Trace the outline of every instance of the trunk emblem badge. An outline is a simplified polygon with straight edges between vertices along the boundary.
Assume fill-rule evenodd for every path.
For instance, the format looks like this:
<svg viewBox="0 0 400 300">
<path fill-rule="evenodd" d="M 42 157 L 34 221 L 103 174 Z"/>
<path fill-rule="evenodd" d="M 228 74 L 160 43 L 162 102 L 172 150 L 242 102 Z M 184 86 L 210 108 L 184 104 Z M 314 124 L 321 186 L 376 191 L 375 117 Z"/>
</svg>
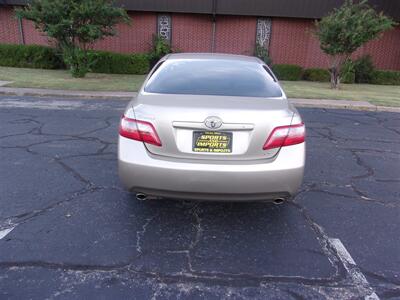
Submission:
<svg viewBox="0 0 400 300">
<path fill-rule="evenodd" d="M 204 122 L 205 126 L 211 129 L 217 129 L 221 127 L 223 123 L 221 119 L 218 117 L 207 117 Z"/>
</svg>

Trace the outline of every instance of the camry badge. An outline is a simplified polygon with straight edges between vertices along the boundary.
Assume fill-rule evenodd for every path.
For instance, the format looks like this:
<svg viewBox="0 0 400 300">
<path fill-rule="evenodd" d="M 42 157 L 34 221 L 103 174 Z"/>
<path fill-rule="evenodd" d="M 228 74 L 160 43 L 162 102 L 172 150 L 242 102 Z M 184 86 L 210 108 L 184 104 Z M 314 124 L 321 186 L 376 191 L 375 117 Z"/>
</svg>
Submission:
<svg viewBox="0 0 400 300">
<path fill-rule="evenodd" d="M 211 129 L 217 129 L 221 127 L 223 123 L 221 119 L 218 117 L 207 117 L 204 122 L 205 126 Z"/>
</svg>

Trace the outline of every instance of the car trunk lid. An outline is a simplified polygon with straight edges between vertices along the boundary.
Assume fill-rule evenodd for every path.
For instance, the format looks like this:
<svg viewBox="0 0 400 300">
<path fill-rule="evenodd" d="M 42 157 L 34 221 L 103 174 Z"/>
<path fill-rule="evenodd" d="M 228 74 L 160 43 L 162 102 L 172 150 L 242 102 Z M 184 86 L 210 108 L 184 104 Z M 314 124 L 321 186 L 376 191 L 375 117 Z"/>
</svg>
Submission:
<svg viewBox="0 0 400 300">
<path fill-rule="evenodd" d="M 133 103 L 135 118 L 149 122 L 153 124 L 161 140 L 162 146 L 145 144 L 150 153 L 167 157 L 205 160 L 254 160 L 272 158 L 280 149 L 263 150 L 263 146 L 269 135 L 275 127 L 291 124 L 293 112 L 289 107 L 286 99 L 272 98 L 190 95 L 162 94 L 155 94 L 141 93 Z M 207 139 L 211 140 L 213 147 L 214 141 L 218 142 L 230 141 L 229 149 L 218 152 L 196 151 L 203 146 L 208 149 Z M 215 128 L 210 127 L 210 120 L 217 123 Z"/>
</svg>

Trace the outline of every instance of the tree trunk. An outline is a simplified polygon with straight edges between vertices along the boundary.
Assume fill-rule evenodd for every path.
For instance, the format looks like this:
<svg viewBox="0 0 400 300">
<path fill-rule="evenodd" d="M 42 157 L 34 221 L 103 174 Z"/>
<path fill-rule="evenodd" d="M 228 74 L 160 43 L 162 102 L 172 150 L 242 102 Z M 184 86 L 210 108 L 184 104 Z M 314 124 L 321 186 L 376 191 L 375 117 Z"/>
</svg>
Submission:
<svg viewBox="0 0 400 300">
<path fill-rule="evenodd" d="M 339 69 L 335 66 L 330 69 L 331 81 L 331 88 L 334 89 L 339 89 L 340 87 L 340 76 Z"/>
<path fill-rule="evenodd" d="M 345 53 L 347 54 L 341 54 L 333 55 L 330 57 L 331 61 L 330 62 L 330 66 L 331 66 L 329 70 L 331 77 L 331 88 L 334 89 L 340 89 L 340 78 L 341 68 L 344 62 L 349 58 L 351 54 Z"/>
</svg>

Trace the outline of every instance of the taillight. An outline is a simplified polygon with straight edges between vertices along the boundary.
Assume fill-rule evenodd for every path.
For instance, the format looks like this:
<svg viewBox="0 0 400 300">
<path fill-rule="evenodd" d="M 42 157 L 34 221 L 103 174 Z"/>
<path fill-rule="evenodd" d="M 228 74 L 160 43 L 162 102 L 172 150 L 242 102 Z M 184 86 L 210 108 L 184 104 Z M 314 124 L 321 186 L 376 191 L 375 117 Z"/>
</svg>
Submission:
<svg viewBox="0 0 400 300">
<path fill-rule="evenodd" d="M 305 126 L 302 122 L 301 124 L 292 125 L 288 126 L 282 126 L 274 128 L 274 129 L 268 138 L 263 148 L 265 150 L 276 148 L 281 148 L 279 147 L 294 145 L 302 143 L 305 141 Z"/>
<path fill-rule="evenodd" d="M 154 127 L 151 123 L 144 121 L 133 119 L 128 118 L 123 116 L 120 123 L 119 134 L 124 137 L 131 139 L 158 146 L 162 145 L 160 140 Z"/>
</svg>

